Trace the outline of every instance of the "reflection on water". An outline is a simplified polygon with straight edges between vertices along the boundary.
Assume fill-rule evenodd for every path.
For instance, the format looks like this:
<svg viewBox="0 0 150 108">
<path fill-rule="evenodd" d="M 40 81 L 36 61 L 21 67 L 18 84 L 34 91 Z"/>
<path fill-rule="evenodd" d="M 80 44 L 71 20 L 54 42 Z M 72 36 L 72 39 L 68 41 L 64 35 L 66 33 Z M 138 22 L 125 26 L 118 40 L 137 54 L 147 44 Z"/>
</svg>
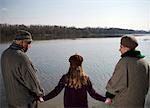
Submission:
<svg viewBox="0 0 150 108">
<path fill-rule="evenodd" d="M 62 75 L 66 73 L 68 71 L 69 65 L 68 58 L 72 55 L 76 53 L 77 53 L 81 54 L 84 58 L 83 67 L 87 74 L 89 75 L 94 87 L 99 94 L 104 95 L 105 93 L 105 87 L 107 82 L 111 76 L 115 66 L 120 57 L 120 54 L 118 50 L 119 48 L 120 38 L 101 38 L 99 39 L 88 39 L 66 40 L 58 40 L 40 41 L 36 41 L 32 43 L 32 47 L 27 53 L 31 59 L 33 63 L 38 69 L 39 70 L 38 75 L 41 82 L 44 88 L 46 93 L 47 93 L 53 89 L 57 84 Z M 63 107 L 63 90 L 60 95 L 59 95 L 53 99 L 41 104 L 40 103 L 40 107 L 45 108 L 49 107 L 54 108 L 59 108 Z M 138 48 L 139 49 L 146 55 L 146 59 L 150 61 L 150 50 L 147 49 L 149 49 L 150 41 L 144 41 L 143 39 L 139 38 L 138 39 L 140 43 L 140 44 Z M 2 80 L 1 71 L 0 73 L 0 98 L 1 96 L 0 104 L 2 108 L 4 107 L 6 102 L 2 102 L 5 101 L 4 88 Z M 92 108 L 98 108 L 101 106 L 105 107 L 103 106 L 105 105 L 101 102 L 97 101 L 93 99 L 89 96 L 89 107 Z M 3 50 L 7 48 L 10 44 L 1 44 L 0 50 L 0 54 L 1 54 Z M 150 104 L 150 96 L 149 95 L 147 102 L 147 106 L 149 102 Z"/>
</svg>

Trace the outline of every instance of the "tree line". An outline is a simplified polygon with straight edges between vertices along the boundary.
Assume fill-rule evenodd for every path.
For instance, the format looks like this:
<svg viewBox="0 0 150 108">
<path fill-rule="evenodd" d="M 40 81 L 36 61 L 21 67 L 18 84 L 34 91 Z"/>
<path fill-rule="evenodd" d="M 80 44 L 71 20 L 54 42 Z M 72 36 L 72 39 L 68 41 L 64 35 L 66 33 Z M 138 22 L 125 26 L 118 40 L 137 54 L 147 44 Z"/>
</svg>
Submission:
<svg viewBox="0 0 150 108">
<path fill-rule="evenodd" d="M 45 25 L 28 25 L 30 26 L 25 25 L 21 25 L 15 24 L 17 25 L 5 24 L 0 24 L 0 42 L 9 41 L 13 40 L 15 36 L 16 31 L 21 29 L 29 31 L 32 35 L 34 40 L 41 40 L 58 39 L 66 39 L 83 38 L 93 38 L 108 37 L 112 37 L 121 36 L 125 34 L 143 34 L 150 33 L 150 32 L 139 30 L 122 29 L 118 28 L 98 28 L 100 27 L 94 28 L 89 27 L 83 28 L 69 27 L 63 26 L 59 26 L 53 25 L 55 26 Z"/>
</svg>

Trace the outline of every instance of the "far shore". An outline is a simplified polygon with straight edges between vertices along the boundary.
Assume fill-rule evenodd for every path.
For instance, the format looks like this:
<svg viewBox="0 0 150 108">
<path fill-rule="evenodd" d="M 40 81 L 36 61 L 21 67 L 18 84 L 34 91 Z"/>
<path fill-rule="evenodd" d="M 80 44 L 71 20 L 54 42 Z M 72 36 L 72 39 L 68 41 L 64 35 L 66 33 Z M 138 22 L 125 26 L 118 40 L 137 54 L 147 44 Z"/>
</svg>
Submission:
<svg viewBox="0 0 150 108">
<path fill-rule="evenodd" d="M 120 37 L 126 35 L 140 36 L 148 36 L 146 35 L 150 36 L 150 34 L 107 34 L 103 35 L 96 35 L 86 36 L 88 37 L 85 36 L 81 37 L 67 38 L 53 38 L 45 39 L 47 38 L 38 39 L 40 38 L 35 38 L 35 36 L 33 36 L 33 40 L 36 41 L 50 40 L 73 40 L 80 39 L 84 39 L 88 38 L 86 39 L 91 38 L 113 38 Z M 0 43 L 7 43 L 12 42 L 12 39 L 3 39 L 5 40 L 0 40 Z M 143 40 L 150 40 L 146 38 L 146 39 Z"/>
</svg>

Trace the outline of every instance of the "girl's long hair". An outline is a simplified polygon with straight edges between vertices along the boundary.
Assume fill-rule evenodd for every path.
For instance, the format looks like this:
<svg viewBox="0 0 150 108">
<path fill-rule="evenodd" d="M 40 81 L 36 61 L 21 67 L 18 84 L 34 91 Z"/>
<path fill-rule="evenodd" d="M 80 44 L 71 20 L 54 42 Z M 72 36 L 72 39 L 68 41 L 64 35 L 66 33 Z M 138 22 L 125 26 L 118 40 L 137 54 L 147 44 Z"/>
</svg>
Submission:
<svg viewBox="0 0 150 108">
<path fill-rule="evenodd" d="M 68 73 L 65 75 L 65 85 L 72 88 L 78 89 L 82 87 L 82 86 L 87 84 L 87 81 L 88 77 L 85 73 L 82 67 L 83 66 L 71 65 L 70 65 Z"/>
</svg>

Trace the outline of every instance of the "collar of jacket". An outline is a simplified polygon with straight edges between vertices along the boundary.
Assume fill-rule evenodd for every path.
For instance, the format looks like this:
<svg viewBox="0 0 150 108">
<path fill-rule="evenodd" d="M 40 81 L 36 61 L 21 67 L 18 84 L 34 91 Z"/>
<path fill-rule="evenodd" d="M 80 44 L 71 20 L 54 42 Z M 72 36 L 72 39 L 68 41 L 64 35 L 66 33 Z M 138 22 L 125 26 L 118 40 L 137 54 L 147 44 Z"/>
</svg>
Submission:
<svg viewBox="0 0 150 108">
<path fill-rule="evenodd" d="M 140 58 L 144 58 L 145 56 L 140 53 L 142 52 L 135 50 L 132 50 L 128 51 L 120 56 L 123 57 L 133 57 Z"/>
<path fill-rule="evenodd" d="M 21 50 L 22 52 L 23 47 L 13 42 L 10 46 L 11 49 L 17 50 Z"/>
</svg>

